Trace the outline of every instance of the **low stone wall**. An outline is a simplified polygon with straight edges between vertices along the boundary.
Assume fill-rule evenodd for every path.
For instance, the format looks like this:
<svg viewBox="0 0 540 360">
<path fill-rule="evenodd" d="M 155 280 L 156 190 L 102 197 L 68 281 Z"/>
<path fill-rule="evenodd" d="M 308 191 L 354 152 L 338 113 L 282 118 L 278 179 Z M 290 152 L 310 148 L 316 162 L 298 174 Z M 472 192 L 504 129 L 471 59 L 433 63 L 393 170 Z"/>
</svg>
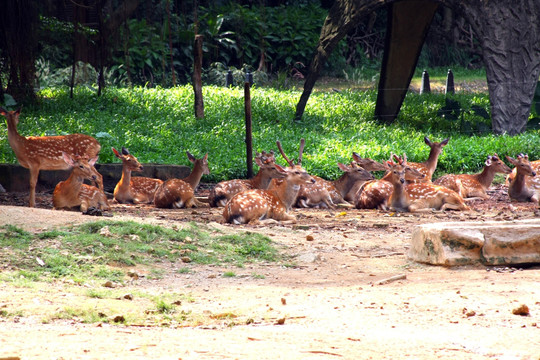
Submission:
<svg viewBox="0 0 540 360">
<path fill-rule="evenodd" d="M 411 246 L 408 252 L 409 259 L 419 262 L 437 265 L 450 266 L 474 264 L 493 265 L 511 265 L 540 263 L 540 219 L 534 220 L 496 222 L 466 222 L 436 223 L 420 225 L 414 229 L 411 240 Z"/>
<path fill-rule="evenodd" d="M 0 184 L 9 192 L 21 192 L 29 190 L 29 170 L 17 164 L 0 164 Z M 183 178 L 189 175 L 191 170 L 189 166 L 179 165 L 143 164 L 144 171 L 133 173 L 133 176 L 141 176 L 161 179 L 166 180 L 172 178 Z M 114 164 L 95 164 L 96 169 L 102 174 L 104 183 L 104 188 L 106 192 L 113 192 L 114 188 L 121 177 L 122 171 L 122 163 Z M 47 171 L 40 171 L 37 187 L 37 191 L 46 191 L 53 190 L 58 182 L 65 180 L 69 177 L 70 170 L 61 170 Z"/>
</svg>

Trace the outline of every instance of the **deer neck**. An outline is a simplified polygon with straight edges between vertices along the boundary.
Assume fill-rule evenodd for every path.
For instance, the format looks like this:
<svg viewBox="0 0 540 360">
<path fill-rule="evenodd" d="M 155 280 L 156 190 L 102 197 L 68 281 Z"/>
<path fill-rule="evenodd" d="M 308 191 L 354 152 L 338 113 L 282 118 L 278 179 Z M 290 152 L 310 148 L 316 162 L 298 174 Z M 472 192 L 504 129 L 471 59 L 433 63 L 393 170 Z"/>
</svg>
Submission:
<svg viewBox="0 0 540 360">
<path fill-rule="evenodd" d="M 122 191 L 126 191 L 129 187 L 131 180 L 131 174 L 132 172 L 127 166 L 123 166 L 122 171 L 122 175 L 120 180 L 118 184 L 118 188 Z"/>
<path fill-rule="evenodd" d="M 512 182 L 510 183 L 508 191 L 510 196 L 514 198 L 524 198 L 530 196 L 532 192 L 530 190 L 526 185 L 525 176 L 525 174 L 521 173 L 518 171 Z"/>
<path fill-rule="evenodd" d="M 342 197 L 343 197 L 351 190 L 353 186 L 356 182 L 348 173 L 345 173 L 337 179 L 332 182 L 334 186 Z"/>
<path fill-rule="evenodd" d="M 269 186 L 272 179 L 266 172 L 262 167 L 259 171 L 251 180 L 252 187 L 256 189 L 268 189 Z"/>
<path fill-rule="evenodd" d="M 185 178 L 182 180 L 187 183 L 194 189 L 197 187 L 203 174 L 203 169 L 199 166 L 195 165 L 193 168 L 191 173 Z"/>
<path fill-rule="evenodd" d="M 64 185 L 65 183 L 66 190 L 71 191 L 69 192 L 74 193 L 78 194 L 79 193 L 81 188 L 84 181 L 84 177 L 75 170 L 74 169 L 69 177 L 65 182 Z"/>
<path fill-rule="evenodd" d="M 399 180 L 397 181 L 393 181 L 391 182 L 393 186 L 393 190 L 390 203 L 391 207 L 397 210 L 406 210 L 408 207 L 408 199 L 406 191 L 406 182 L 402 184 Z"/>
<path fill-rule="evenodd" d="M 289 211 L 296 200 L 298 194 L 300 190 L 300 185 L 291 183 L 285 179 L 281 181 L 276 181 L 272 183 L 271 189 L 268 190 L 273 193 L 283 204 L 287 211 Z"/>
<path fill-rule="evenodd" d="M 27 140 L 26 138 L 22 136 L 18 133 L 16 125 L 12 119 L 7 119 L 8 135 L 8 141 L 13 150 L 18 158 L 19 154 L 23 151 L 20 150 L 24 149 L 24 144 Z"/>
<path fill-rule="evenodd" d="M 441 150 L 432 148 L 429 154 L 428 158 L 424 163 L 428 170 L 430 174 L 434 174 L 436 167 L 437 169 L 438 158 L 441 152 Z"/>
<path fill-rule="evenodd" d="M 485 188 L 487 188 L 490 186 L 494 179 L 496 171 L 491 167 L 489 166 L 485 166 L 482 172 L 474 176 L 479 183 Z"/>
</svg>

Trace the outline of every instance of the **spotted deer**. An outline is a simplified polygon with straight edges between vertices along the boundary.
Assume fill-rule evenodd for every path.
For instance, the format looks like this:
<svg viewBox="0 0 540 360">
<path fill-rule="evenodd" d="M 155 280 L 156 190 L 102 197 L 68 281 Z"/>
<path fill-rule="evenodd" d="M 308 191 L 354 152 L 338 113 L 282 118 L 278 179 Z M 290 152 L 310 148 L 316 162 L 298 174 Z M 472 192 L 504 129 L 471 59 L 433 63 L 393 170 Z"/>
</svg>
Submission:
<svg viewBox="0 0 540 360">
<path fill-rule="evenodd" d="M 506 155 L 507 160 L 515 166 L 516 173 L 509 185 L 508 190 L 508 194 L 511 200 L 522 202 L 539 202 L 540 198 L 539 193 L 527 183 L 527 178 L 536 177 L 536 173 L 531 166 L 527 154 L 518 154 L 515 159 Z"/>
<path fill-rule="evenodd" d="M 304 139 L 301 139 L 298 162 L 295 164 L 285 155 L 279 141 L 277 141 L 278 147 L 284 158 L 290 166 L 287 169 L 277 165 L 277 168 L 287 176 L 282 179 L 273 179 L 270 186 L 267 190 L 259 189 L 253 189 L 241 192 L 233 196 L 225 206 L 223 213 L 223 217 L 225 222 L 236 224 L 242 224 L 257 221 L 295 221 L 297 217 L 288 213 L 296 200 L 301 185 L 316 182 L 301 166 L 302 153 L 305 143 Z"/>
<path fill-rule="evenodd" d="M 209 205 L 212 207 L 223 207 L 231 197 L 240 192 L 251 189 L 267 189 L 270 183 L 273 178 L 284 178 L 286 175 L 276 167 L 274 153 L 273 152 L 262 152 L 255 157 L 255 161 L 259 168 L 258 173 L 251 179 L 239 179 L 224 181 L 219 183 L 210 191 L 209 198 Z"/>
<path fill-rule="evenodd" d="M 471 210 L 465 203 L 462 197 L 454 191 L 443 186 L 435 185 L 429 182 L 425 182 L 407 183 L 406 176 L 406 170 L 407 166 L 405 155 L 401 158 L 398 157 L 398 163 L 387 162 L 389 173 L 388 181 L 392 184 L 393 190 L 388 200 L 389 207 L 395 211 L 406 212 L 412 212 L 432 210 L 438 210 L 443 211 L 448 209 L 453 210 Z"/>
<path fill-rule="evenodd" d="M 491 185 L 494 179 L 496 173 L 509 174 L 512 170 L 501 160 L 497 154 L 494 154 L 487 157 L 484 168 L 483 168 L 482 172 L 475 174 L 447 174 L 433 181 L 434 184 L 444 186 L 456 192 L 466 200 L 475 199 L 475 198 L 488 199 L 487 190 Z"/>
<path fill-rule="evenodd" d="M 296 206 L 305 208 L 312 207 L 318 207 L 333 208 L 338 204 L 346 204 L 352 206 L 343 199 L 356 182 L 362 182 L 374 179 L 373 175 L 353 161 L 349 166 L 338 162 L 338 167 L 345 173 L 340 177 L 333 181 L 329 181 L 316 176 L 311 176 L 315 179 L 315 183 L 302 185 L 297 197 Z"/>
<path fill-rule="evenodd" d="M 386 167 L 381 163 L 377 161 L 373 160 L 369 158 L 362 158 L 357 152 L 353 152 L 352 156 L 355 163 L 366 170 L 370 172 L 375 171 L 387 171 Z M 354 205 L 354 202 L 357 197 L 358 190 L 361 188 L 366 181 L 357 180 L 350 189 L 345 196 L 344 200 Z"/>
<path fill-rule="evenodd" d="M 393 191 L 393 186 L 391 182 L 391 175 L 389 164 L 394 164 L 394 159 L 401 163 L 407 181 L 423 180 L 426 176 L 417 169 L 408 166 L 408 163 L 404 164 L 400 158 L 392 154 L 390 160 L 383 163 L 383 165 L 387 171 L 383 177 L 379 180 L 367 181 L 360 187 L 355 195 L 353 202 L 356 208 L 363 209 L 375 209 L 388 210 L 388 200 Z"/>
<path fill-rule="evenodd" d="M 525 178 L 526 185 L 531 188 L 535 190 L 536 192 L 540 192 L 540 177 L 534 176 L 535 177 L 527 176 Z M 530 165 L 533 171 L 538 174 L 540 171 L 540 160 L 536 160 L 534 161 L 530 161 Z M 517 167 L 514 167 L 511 173 L 507 176 L 506 181 L 506 185 L 509 186 L 515 176 L 517 172 Z"/>
<path fill-rule="evenodd" d="M 57 184 L 53 193 L 53 205 L 55 210 L 66 209 L 70 210 L 75 209 L 79 210 L 83 213 L 87 213 L 93 209 L 102 210 L 110 210 L 107 198 L 102 190 L 95 187 L 83 183 L 85 179 L 91 181 L 96 181 L 100 175 L 93 166 L 97 160 L 97 156 L 91 159 L 79 156 L 71 156 L 70 154 L 63 152 L 62 156 L 67 165 L 73 169 L 68 179 Z"/>
<path fill-rule="evenodd" d="M 203 175 L 206 175 L 210 173 L 208 165 L 208 153 L 202 159 L 196 159 L 193 155 L 186 151 L 189 161 L 194 165 L 191 172 L 185 179 L 170 179 L 166 181 L 157 189 L 154 200 L 154 205 L 159 208 L 189 208 L 202 206 L 204 204 L 195 198 L 195 191 Z"/>
<path fill-rule="evenodd" d="M 40 170 L 66 170 L 70 167 L 64 160 L 62 152 L 68 153 L 72 156 L 79 155 L 90 159 L 96 157 L 99 153 L 101 147 L 97 140 L 91 136 L 80 134 L 74 134 L 58 136 L 33 136 L 25 137 L 19 134 L 17 130 L 21 108 L 10 112 L 0 107 L 0 114 L 6 117 L 8 132 L 8 141 L 15 154 L 20 165 L 28 169 L 30 173 L 29 207 L 35 207 L 35 191 Z M 103 190 L 102 176 L 99 173 L 95 181 L 99 188 Z"/>
<path fill-rule="evenodd" d="M 426 178 L 414 180 L 417 181 L 431 181 L 433 173 L 435 172 L 440 154 L 442 153 L 444 147 L 448 144 L 449 140 L 448 138 L 443 140 L 440 142 L 432 142 L 427 136 L 423 138 L 425 142 L 430 148 L 430 152 L 428 158 L 425 162 L 420 163 L 410 162 L 408 163 L 408 167 L 416 169 L 426 176 L 424 177 Z"/>
<path fill-rule="evenodd" d="M 143 167 L 139 162 L 136 157 L 131 154 L 127 148 L 123 147 L 120 154 L 113 146 L 112 150 L 116 157 L 118 157 L 122 162 L 122 175 L 114 190 L 114 199 L 119 203 L 133 203 L 137 204 L 142 203 L 153 203 L 157 188 L 163 184 L 163 180 L 144 177 L 132 177 L 131 174 L 134 171 L 142 171 Z"/>
</svg>

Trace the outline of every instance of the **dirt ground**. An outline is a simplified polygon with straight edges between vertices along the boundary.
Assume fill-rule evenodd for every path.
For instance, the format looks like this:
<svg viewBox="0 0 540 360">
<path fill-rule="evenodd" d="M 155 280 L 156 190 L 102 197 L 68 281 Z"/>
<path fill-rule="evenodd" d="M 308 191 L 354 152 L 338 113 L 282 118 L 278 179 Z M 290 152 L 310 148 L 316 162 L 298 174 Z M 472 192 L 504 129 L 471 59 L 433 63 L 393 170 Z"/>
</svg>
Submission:
<svg viewBox="0 0 540 360">
<path fill-rule="evenodd" d="M 11 283 L 0 282 L 0 309 L 31 309 L 35 315 L 0 319 L 0 358 L 43 359 L 355 359 L 540 359 L 540 267 L 514 268 L 488 268 L 481 266 L 446 268 L 411 262 L 407 257 L 410 235 L 416 225 L 431 222 L 496 220 L 501 221 L 538 217 L 538 209 L 531 204 L 508 203 L 505 186 L 499 186 L 490 193 L 490 201 L 471 201 L 472 211 L 464 213 L 397 214 L 375 210 L 294 210 L 299 222 L 289 225 L 256 225 L 234 226 L 221 223 L 221 210 L 204 207 L 192 210 L 160 210 L 147 206 L 113 205 L 112 218 L 181 226 L 189 221 L 201 222 L 224 231 L 250 230 L 267 234 L 286 252 L 294 256 L 297 266 L 286 267 L 275 264 L 250 265 L 243 268 L 189 265 L 191 272 L 184 274 L 176 271 L 187 264 L 167 264 L 162 278 L 153 280 L 145 277 L 122 286 L 126 293 L 148 292 L 189 294 L 193 301 L 180 304 L 181 311 L 212 315 L 213 320 L 197 326 L 127 326 L 102 323 L 84 324 L 76 319 L 42 322 L 43 314 L 68 306 L 77 306 L 90 301 L 83 295 L 63 291 L 68 284 L 61 281 L 41 287 L 19 287 Z M 27 194 L 0 194 L 0 224 L 13 224 L 34 232 L 65 224 L 95 221 L 96 217 L 51 210 L 51 194 L 38 194 L 38 209 L 26 208 Z M 522 305 L 529 306 L 529 316 L 514 315 L 513 310 Z M 221 275 L 226 271 L 234 271 L 236 276 L 228 279 Z M 223 314 L 234 315 L 234 324 Z M 401 279 L 384 282 L 397 276 Z"/>
</svg>

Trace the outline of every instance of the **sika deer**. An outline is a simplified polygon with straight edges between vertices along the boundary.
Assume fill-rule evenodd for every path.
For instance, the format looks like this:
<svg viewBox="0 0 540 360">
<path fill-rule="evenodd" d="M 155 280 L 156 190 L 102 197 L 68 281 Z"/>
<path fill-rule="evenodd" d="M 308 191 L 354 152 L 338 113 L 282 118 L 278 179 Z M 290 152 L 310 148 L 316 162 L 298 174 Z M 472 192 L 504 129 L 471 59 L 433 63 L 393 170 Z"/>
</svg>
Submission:
<svg viewBox="0 0 540 360">
<path fill-rule="evenodd" d="M 426 136 L 424 139 L 425 143 L 431 148 L 427 161 L 421 163 L 409 162 L 408 165 L 410 167 L 418 170 L 426 176 L 423 180 L 416 180 L 419 181 L 431 181 L 433 173 L 435 172 L 437 166 L 439 155 L 442 153 L 443 147 L 447 145 L 449 140 L 448 138 L 440 142 L 433 142 Z"/>
<path fill-rule="evenodd" d="M 515 159 L 506 155 L 507 160 L 515 166 L 516 174 L 509 185 L 508 194 L 511 199 L 520 202 L 539 202 L 539 194 L 531 187 L 527 185 L 526 177 L 535 177 L 536 173 L 532 168 L 527 155 L 519 154 Z"/>
<path fill-rule="evenodd" d="M 536 192 L 540 192 L 540 176 L 535 176 L 533 177 L 529 176 L 525 176 L 525 184 Z M 540 160 L 536 160 L 534 161 L 530 161 L 530 165 L 533 171 L 538 174 L 540 171 Z M 507 175 L 506 181 L 506 185 L 509 186 L 515 176 L 517 171 L 517 167 L 516 166 L 508 176 Z"/>
<path fill-rule="evenodd" d="M 187 208 L 198 207 L 203 204 L 195 198 L 194 192 L 199 183 L 202 176 L 210 173 L 207 159 L 209 154 L 207 154 L 201 159 L 197 159 L 192 155 L 186 151 L 188 158 L 194 165 L 192 170 L 189 176 L 183 179 L 170 179 L 166 181 L 157 189 L 154 200 L 155 206 L 159 208 Z"/>
<path fill-rule="evenodd" d="M 343 199 L 351 189 L 355 183 L 374 179 L 373 175 L 353 161 L 350 166 L 338 162 L 338 166 L 344 173 L 341 177 L 333 181 L 329 181 L 316 176 L 311 176 L 315 179 L 315 183 L 302 185 L 297 197 L 296 206 L 305 208 L 312 207 L 323 207 L 332 208 L 337 204 L 349 204 Z"/>
<path fill-rule="evenodd" d="M 209 197 L 209 203 L 211 207 L 223 207 L 231 197 L 240 192 L 251 189 L 267 189 L 270 183 L 273 178 L 284 178 L 286 175 L 281 171 L 277 169 L 275 162 L 275 157 L 273 151 L 269 153 L 263 152 L 255 157 L 255 162 L 260 168 L 258 173 L 251 179 L 239 179 L 220 182 L 211 190 Z"/>
<path fill-rule="evenodd" d="M 393 159 L 396 158 L 400 166 L 402 166 L 407 181 L 423 180 L 426 176 L 418 170 L 409 166 L 402 161 L 399 157 L 392 155 L 390 160 L 383 164 L 387 170 L 387 173 L 379 180 L 367 181 L 362 185 L 356 194 L 353 202 L 357 209 L 379 209 L 386 210 L 388 205 L 388 200 L 393 191 L 393 186 L 390 180 L 392 175 L 389 165 L 394 163 Z"/>
<path fill-rule="evenodd" d="M 67 153 L 62 152 L 63 158 L 67 165 L 73 168 L 73 169 L 68 179 L 57 184 L 53 193 L 53 203 L 54 209 L 70 209 L 78 208 L 81 212 L 86 213 L 93 209 L 102 210 L 111 210 L 104 192 L 96 187 L 84 184 L 84 180 L 96 181 L 100 175 L 93 166 L 97 160 L 97 156 L 89 160 L 88 158 L 79 156 L 74 157 Z"/>
<path fill-rule="evenodd" d="M 389 169 L 389 175 L 388 179 L 394 187 L 388 201 L 390 208 L 396 211 L 407 211 L 411 212 L 431 210 L 430 209 L 443 211 L 447 209 L 458 210 L 471 210 L 464 202 L 463 198 L 455 192 L 443 186 L 435 185 L 431 183 L 422 182 L 407 184 L 405 177 L 406 168 L 407 166 L 405 154 L 402 159 L 399 159 L 398 163 L 391 162 L 387 162 Z"/>
<path fill-rule="evenodd" d="M 128 149 L 123 146 L 121 155 L 114 147 L 112 150 L 116 157 L 122 160 L 122 176 L 120 180 L 117 184 L 114 190 L 114 197 L 118 203 L 133 203 L 137 204 L 142 203 L 153 203 L 157 188 L 163 184 L 163 180 L 144 177 L 132 177 L 131 175 L 132 171 L 142 171 L 143 167 L 138 161 L 136 157 L 129 153 Z"/>
<path fill-rule="evenodd" d="M 361 167 L 370 172 L 373 171 L 385 171 L 388 169 L 381 163 L 376 161 L 369 158 L 362 158 L 355 152 L 353 152 L 352 156 L 357 165 Z M 364 185 L 366 181 L 356 181 L 351 188 L 347 193 L 344 198 L 344 200 L 350 203 L 354 204 L 356 197 L 357 199 L 358 190 Z"/>
<path fill-rule="evenodd" d="M 284 158 L 290 166 L 286 169 L 276 164 L 277 169 L 286 174 L 285 179 L 273 179 L 268 190 L 254 189 L 241 192 L 232 197 L 225 207 L 223 214 L 225 222 L 237 224 L 247 223 L 260 220 L 291 221 L 295 221 L 295 215 L 287 214 L 296 200 L 301 185 L 316 182 L 301 166 L 302 156 L 305 143 L 305 139 L 301 139 L 298 162 L 295 164 L 286 156 L 279 141 L 277 141 L 278 148 Z"/>
<path fill-rule="evenodd" d="M 34 208 L 35 204 L 35 191 L 39 173 L 40 170 L 64 170 L 69 169 L 69 166 L 64 160 L 62 153 L 64 152 L 74 156 L 78 155 L 89 158 L 95 158 L 99 153 L 100 149 L 100 145 L 97 140 L 90 136 L 81 134 L 76 134 L 57 136 L 50 136 L 34 137 L 36 136 L 23 137 L 18 133 L 17 128 L 21 108 L 11 112 L 0 107 L 0 113 L 6 117 L 8 132 L 8 141 L 15 154 L 20 165 L 30 170 L 30 183 L 29 206 Z M 102 176 L 98 173 L 95 181 L 100 189 L 103 190 Z"/>
<path fill-rule="evenodd" d="M 492 183 L 496 173 L 508 174 L 512 171 L 496 154 L 488 156 L 482 172 L 475 174 L 448 174 L 436 179 L 433 183 L 436 185 L 444 186 L 456 192 L 466 200 L 470 200 L 476 198 L 487 199 L 488 197 L 486 192 Z"/>
</svg>

